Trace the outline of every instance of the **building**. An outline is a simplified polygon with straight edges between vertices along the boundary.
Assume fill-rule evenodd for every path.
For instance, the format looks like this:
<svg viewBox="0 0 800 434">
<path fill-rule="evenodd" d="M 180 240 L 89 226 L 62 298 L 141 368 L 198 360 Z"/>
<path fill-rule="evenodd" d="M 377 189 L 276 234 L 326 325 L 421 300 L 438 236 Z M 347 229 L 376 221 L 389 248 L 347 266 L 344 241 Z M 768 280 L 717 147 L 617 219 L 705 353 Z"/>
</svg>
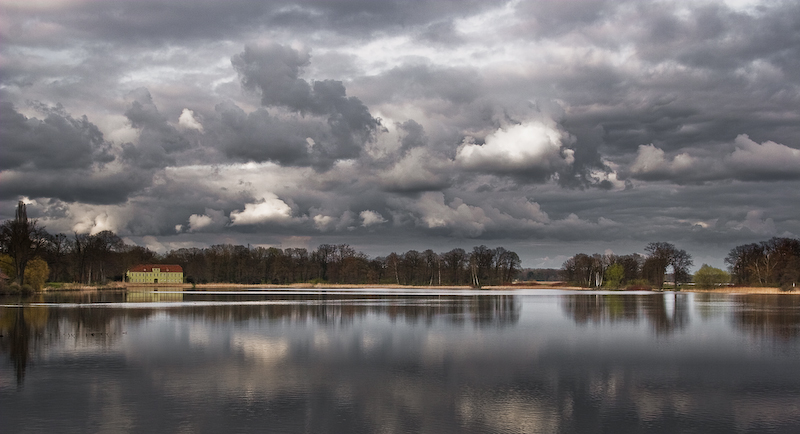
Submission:
<svg viewBox="0 0 800 434">
<path fill-rule="evenodd" d="M 183 283 L 183 271 L 182 266 L 170 264 L 147 264 L 145 265 L 137 265 L 128 270 L 126 274 L 127 282 L 132 283 L 176 284 Z"/>
</svg>

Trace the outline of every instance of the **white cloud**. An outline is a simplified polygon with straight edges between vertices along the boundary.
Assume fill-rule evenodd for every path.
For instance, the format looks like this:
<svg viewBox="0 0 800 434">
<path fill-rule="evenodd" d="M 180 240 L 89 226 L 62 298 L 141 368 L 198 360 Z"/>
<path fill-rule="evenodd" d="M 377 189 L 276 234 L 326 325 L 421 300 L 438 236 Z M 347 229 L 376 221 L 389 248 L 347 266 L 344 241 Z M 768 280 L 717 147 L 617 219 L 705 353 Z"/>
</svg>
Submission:
<svg viewBox="0 0 800 434">
<path fill-rule="evenodd" d="M 355 222 L 355 215 L 351 210 L 346 210 L 338 217 L 320 213 L 312 217 L 315 228 L 323 232 L 334 230 L 339 231 L 356 229 L 353 225 Z"/>
<path fill-rule="evenodd" d="M 292 210 L 285 202 L 272 193 L 265 193 L 261 202 L 245 204 L 245 209 L 242 211 L 232 211 L 230 215 L 231 225 L 247 225 L 267 223 L 271 222 L 284 223 L 289 222 L 292 218 Z"/>
<path fill-rule="evenodd" d="M 560 168 L 571 165 L 574 161 L 574 151 L 563 148 L 564 133 L 560 131 L 552 121 L 531 121 L 526 123 L 509 126 L 498 130 L 486 137 L 484 145 L 479 145 L 468 139 L 459 147 L 456 156 L 456 162 L 461 166 L 467 169 L 491 172 L 508 173 L 522 172 L 531 170 L 548 173 L 553 172 Z"/>
<path fill-rule="evenodd" d="M 759 144 L 752 140 L 745 134 L 737 136 L 734 142 L 736 148 L 733 153 L 726 157 L 726 163 L 732 170 L 751 172 L 770 173 L 774 176 L 782 175 L 787 176 L 800 176 L 800 150 L 791 148 L 785 145 L 769 141 Z"/>
<path fill-rule="evenodd" d="M 335 226 L 336 221 L 336 217 L 326 215 L 318 214 L 313 217 L 314 225 L 317 229 L 323 232 L 327 231 L 331 229 Z"/>
<path fill-rule="evenodd" d="M 210 216 L 194 214 L 189 217 L 189 223 L 190 231 L 196 231 L 203 228 L 212 225 L 213 221 Z"/>
<path fill-rule="evenodd" d="M 684 180 L 699 181 L 726 179 L 754 180 L 800 178 L 800 150 L 770 141 L 759 144 L 743 134 L 736 137 L 732 145 L 733 151 L 727 153 L 720 151 L 715 155 L 700 157 L 694 157 L 685 152 L 680 153 L 669 159 L 663 150 L 656 147 L 652 144 L 639 146 L 636 158 L 629 169 L 632 176 L 644 179 L 672 179 L 679 182 Z"/>
<path fill-rule="evenodd" d="M 76 205 L 70 208 L 69 213 L 75 217 L 77 221 L 73 225 L 71 230 L 77 233 L 94 235 L 98 233 L 106 230 L 118 233 L 129 222 L 130 216 L 125 216 L 125 210 L 119 207 L 110 206 L 102 207 L 102 210 L 98 210 L 91 207 L 87 208 L 80 205 Z"/>
<path fill-rule="evenodd" d="M 228 223 L 229 219 L 224 214 L 222 210 L 207 209 L 206 209 L 204 214 L 192 214 L 189 218 L 188 232 L 193 232 L 215 230 L 220 230 Z"/>
<path fill-rule="evenodd" d="M 663 150 L 654 146 L 653 144 L 639 146 L 636 158 L 630 169 L 634 175 L 659 175 L 666 176 L 682 174 L 688 174 L 697 169 L 696 164 L 700 161 L 685 153 L 678 154 L 670 161 L 668 161 Z"/>
<path fill-rule="evenodd" d="M 651 173 L 664 171 L 668 164 L 665 158 L 665 154 L 663 150 L 657 148 L 652 144 L 647 145 L 639 145 L 636 159 L 635 160 L 630 169 L 632 173 L 637 174 Z"/>
<path fill-rule="evenodd" d="M 481 235 L 492 222 L 482 208 L 466 204 L 461 198 L 454 198 L 449 204 L 445 203 L 444 196 L 441 192 L 430 192 L 422 195 L 419 200 L 408 206 L 417 215 L 419 224 L 431 229 L 436 228 L 449 228 L 458 233 L 473 237 Z"/>
<path fill-rule="evenodd" d="M 362 226 L 367 227 L 372 225 L 381 224 L 388 221 L 379 213 L 375 211 L 369 210 L 365 210 L 360 213 L 360 217 L 362 220 Z"/>
<path fill-rule="evenodd" d="M 179 118 L 179 125 L 187 129 L 194 129 L 203 132 L 203 127 L 201 123 L 194 118 L 194 112 L 188 108 L 184 108 Z"/>
<path fill-rule="evenodd" d="M 543 211 L 538 203 L 530 201 L 523 197 L 519 197 L 507 199 L 495 200 L 493 204 L 500 214 L 504 214 L 515 219 L 540 223 L 546 223 L 550 221 L 547 213 Z"/>
</svg>

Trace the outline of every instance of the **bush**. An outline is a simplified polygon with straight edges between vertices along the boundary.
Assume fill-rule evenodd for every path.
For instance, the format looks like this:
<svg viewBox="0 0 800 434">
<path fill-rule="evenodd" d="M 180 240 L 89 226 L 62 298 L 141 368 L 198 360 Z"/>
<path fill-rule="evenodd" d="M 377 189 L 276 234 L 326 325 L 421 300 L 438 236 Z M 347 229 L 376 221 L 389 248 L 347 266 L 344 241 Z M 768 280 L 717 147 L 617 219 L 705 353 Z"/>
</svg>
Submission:
<svg viewBox="0 0 800 434">
<path fill-rule="evenodd" d="M 7 294 L 17 295 L 21 293 L 21 289 L 20 285 L 16 282 L 11 282 L 11 283 L 7 285 L 4 292 Z"/>
<path fill-rule="evenodd" d="M 695 284 L 698 288 L 712 288 L 727 284 L 730 280 L 730 275 L 726 272 L 720 269 L 712 267 L 704 263 L 694 276 Z"/>
<path fill-rule="evenodd" d="M 621 285 L 624 278 L 624 269 L 621 264 L 615 263 L 606 269 L 605 274 L 605 281 L 603 286 L 614 289 L 618 289 Z"/>
<path fill-rule="evenodd" d="M 49 268 L 47 262 L 37 256 L 29 261 L 25 270 L 25 284 L 31 286 L 33 290 L 41 290 L 43 287 L 49 275 Z"/>
<path fill-rule="evenodd" d="M 9 278 L 12 282 L 16 277 L 15 268 L 13 258 L 6 254 L 0 254 L 0 268 Z"/>
</svg>

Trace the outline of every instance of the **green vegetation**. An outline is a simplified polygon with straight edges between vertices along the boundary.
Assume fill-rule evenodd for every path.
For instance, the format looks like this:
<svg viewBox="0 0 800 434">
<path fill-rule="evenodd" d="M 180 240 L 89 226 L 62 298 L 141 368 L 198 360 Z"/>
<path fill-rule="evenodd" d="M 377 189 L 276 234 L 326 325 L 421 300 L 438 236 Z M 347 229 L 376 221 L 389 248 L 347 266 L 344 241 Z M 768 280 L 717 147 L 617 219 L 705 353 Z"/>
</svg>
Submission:
<svg viewBox="0 0 800 434">
<path fill-rule="evenodd" d="M 47 262 L 40 258 L 36 257 L 29 261 L 25 270 L 25 282 L 35 290 L 42 290 L 49 275 L 49 268 Z"/>
<path fill-rule="evenodd" d="M 694 274 L 695 287 L 707 289 L 721 286 L 730 282 L 730 275 L 723 270 L 703 264 L 699 270 Z"/>
<path fill-rule="evenodd" d="M 613 289 L 619 289 L 625 276 L 625 271 L 622 265 L 618 263 L 614 263 L 607 268 L 605 272 L 604 282 L 603 286 Z"/>
</svg>

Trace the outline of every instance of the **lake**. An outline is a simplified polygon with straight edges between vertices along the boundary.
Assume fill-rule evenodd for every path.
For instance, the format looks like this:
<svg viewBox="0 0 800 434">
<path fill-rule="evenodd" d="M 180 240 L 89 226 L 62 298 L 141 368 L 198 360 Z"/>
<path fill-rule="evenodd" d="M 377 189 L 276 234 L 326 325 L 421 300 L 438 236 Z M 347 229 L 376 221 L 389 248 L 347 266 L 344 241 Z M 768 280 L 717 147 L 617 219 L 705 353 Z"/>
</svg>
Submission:
<svg viewBox="0 0 800 434">
<path fill-rule="evenodd" d="M 228 433 L 243 432 L 316 433 L 624 433 L 628 432 L 699 433 L 800 433 L 800 295 L 738 295 L 695 293 L 636 293 L 545 290 L 350 290 L 150 291 L 45 294 L 24 300 L 0 298 L 0 431 L 5 433 L 166 432 Z"/>
</svg>

